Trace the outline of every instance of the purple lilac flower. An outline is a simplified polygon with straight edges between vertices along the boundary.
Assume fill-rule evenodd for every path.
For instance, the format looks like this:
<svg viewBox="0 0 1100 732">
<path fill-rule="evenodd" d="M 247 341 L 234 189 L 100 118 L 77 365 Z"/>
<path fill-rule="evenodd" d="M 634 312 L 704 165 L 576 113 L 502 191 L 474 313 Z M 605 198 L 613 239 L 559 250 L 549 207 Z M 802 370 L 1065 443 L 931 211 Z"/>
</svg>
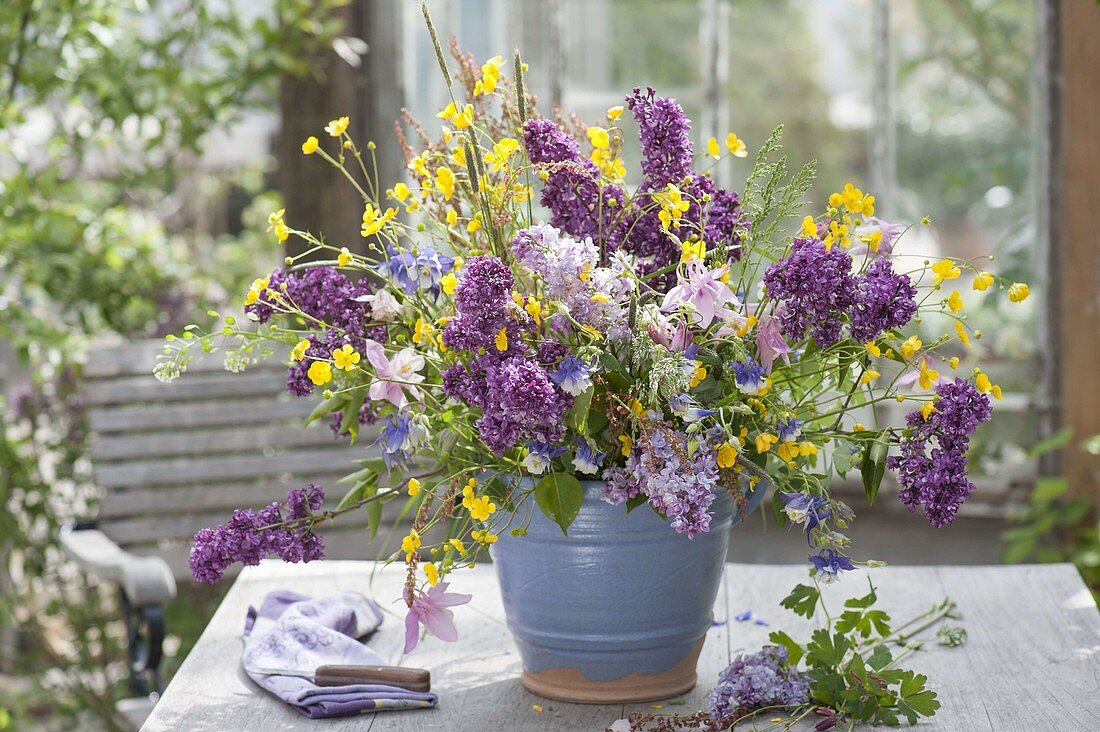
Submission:
<svg viewBox="0 0 1100 732">
<path fill-rule="evenodd" d="M 524 466 L 531 474 L 541 474 L 549 470 L 552 460 L 566 453 L 566 447 L 546 444 L 530 440 L 527 444 L 528 452 L 523 461 Z"/>
<path fill-rule="evenodd" d="M 745 360 L 732 363 L 735 376 L 735 383 L 739 391 L 745 394 L 752 395 L 758 394 L 766 385 L 766 379 L 764 368 L 752 358 L 746 358 Z"/>
<path fill-rule="evenodd" d="M 717 685 L 709 697 L 709 714 L 719 725 L 727 726 L 744 714 L 763 707 L 780 706 L 794 706 L 808 703 L 810 686 L 809 679 L 789 664 L 787 651 L 784 647 L 766 646 L 756 653 L 738 655 L 730 665 L 720 673 Z"/>
<path fill-rule="evenodd" d="M 573 396 L 578 396 L 586 391 L 591 385 L 590 370 L 582 360 L 572 355 L 568 355 L 559 362 L 557 370 L 551 376 L 552 380 L 567 393 Z"/>
<path fill-rule="evenodd" d="M 895 272 L 890 261 L 884 258 L 875 260 L 863 275 L 857 276 L 855 300 L 849 311 L 852 338 L 862 343 L 874 340 L 886 330 L 906 325 L 917 312 L 916 291 L 908 276 Z"/>
<path fill-rule="evenodd" d="M 514 280 L 512 273 L 500 259 L 494 256 L 479 255 L 470 258 L 461 271 L 455 297 L 457 315 L 448 322 L 443 334 L 444 342 L 452 349 L 474 351 L 493 348 L 500 329 L 509 325 L 507 306 L 510 301 Z"/>
<path fill-rule="evenodd" d="M 284 504 L 274 502 L 260 510 L 236 509 L 227 523 L 211 528 L 205 528 L 196 533 L 188 560 L 189 566 L 196 581 L 211 584 L 217 582 L 232 564 L 239 562 L 247 566 L 256 566 L 265 556 L 274 555 L 287 562 L 308 562 L 323 558 L 324 548 L 323 539 L 307 529 L 289 528 L 276 525 L 288 520 L 305 518 L 322 506 L 324 496 L 320 486 L 310 484 L 303 488 L 288 492 L 285 506 L 289 516 L 283 517 Z"/>
<path fill-rule="evenodd" d="M 572 405 L 573 399 L 552 382 L 547 371 L 535 361 L 525 356 L 515 356 L 504 360 L 486 372 L 486 392 L 484 412 L 476 423 L 481 437 L 498 457 L 525 438 L 547 443 L 558 442 L 565 432 L 564 415 Z"/>
<path fill-rule="evenodd" d="M 851 257 L 839 247 L 826 248 L 820 240 L 809 238 L 797 238 L 794 242 L 787 257 L 767 268 L 764 278 L 767 295 L 785 306 L 779 316 L 783 334 L 790 341 L 800 341 L 808 335 L 815 340 L 820 348 L 827 348 L 839 340 L 842 317 L 852 305 L 855 288 Z"/>
<path fill-rule="evenodd" d="M 638 125 L 642 151 L 643 189 L 656 190 L 671 182 L 679 184 L 690 173 L 693 160 L 693 147 L 690 136 L 691 124 L 683 110 L 674 99 L 667 97 L 657 97 L 653 87 L 647 87 L 645 95 L 637 86 L 631 95 L 626 98 L 627 104 Z"/>
<path fill-rule="evenodd" d="M 715 451 L 708 445 L 700 445 L 685 465 L 680 455 L 687 443 L 686 435 L 663 427 L 654 430 L 636 446 L 630 457 L 639 456 L 634 460 L 628 460 L 627 469 L 633 469 L 641 493 L 647 496 L 649 504 L 656 510 L 669 518 L 671 526 L 679 533 L 686 533 L 690 539 L 699 533 L 708 531 L 712 516 L 708 509 L 714 498 L 718 475 Z M 613 500 L 632 491 L 630 481 L 635 478 L 625 476 L 612 469 L 603 474 L 610 487 L 604 491 L 604 500 Z"/>
<path fill-rule="evenodd" d="M 624 466 L 612 465 L 605 469 L 602 475 L 603 483 L 601 487 L 601 500 L 614 505 L 619 505 L 643 493 L 643 488 L 640 476 L 639 451 L 634 450 L 627 457 Z"/>
<path fill-rule="evenodd" d="M 837 580 L 841 571 L 850 571 L 855 569 L 850 559 L 832 549 L 822 549 L 818 554 L 809 556 L 809 560 L 813 568 L 815 577 L 826 584 Z"/>
<path fill-rule="evenodd" d="M 552 121 L 544 119 L 530 119 L 524 126 L 525 147 L 532 163 L 547 166 L 548 177 L 544 180 L 540 201 L 551 213 L 551 224 L 573 236 L 597 241 L 610 235 L 614 218 L 626 200 L 625 191 L 614 185 L 600 185 L 598 170 L 593 162 L 581 157 L 577 141 Z M 613 198 L 617 205 L 610 204 Z"/>
<path fill-rule="evenodd" d="M 937 384 L 935 408 L 926 418 L 920 409 L 908 414 L 906 420 L 909 429 L 901 444 L 901 455 L 888 457 L 887 466 L 896 471 L 901 488 L 898 496 L 911 512 L 923 504 L 925 516 L 933 526 L 940 527 L 954 520 L 959 507 L 975 488 L 967 476 L 967 453 L 970 438 L 981 424 L 991 418 L 992 410 L 989 398 L 968 381 L 958 378 Z"/>
</svg>

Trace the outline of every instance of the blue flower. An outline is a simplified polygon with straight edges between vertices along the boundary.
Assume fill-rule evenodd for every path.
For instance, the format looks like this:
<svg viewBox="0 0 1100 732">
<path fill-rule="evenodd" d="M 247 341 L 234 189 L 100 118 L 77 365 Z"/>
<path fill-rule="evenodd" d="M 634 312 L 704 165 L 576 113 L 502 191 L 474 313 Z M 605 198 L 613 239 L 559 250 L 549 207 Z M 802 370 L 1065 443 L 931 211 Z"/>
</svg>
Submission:
<svg viewBox="0 0 1100 732">
<path fill-rule="evenodd" d="M 786 504 L 784 511 L 793 522 L 806 525 L 807 534 L 821 522 L 831 516 L 828 499 L 821 496 L 814 496 L 806 493 L 788 492 L 782 492 L 781 497 Z"/>
<path fill-rule="evenodd" d="M 562 388 L 562 390 L 574 396 L 582 394 L 591 386 L 590 371 L 583 361 L 575 356 L 569 355 L 562 359 L 551 379 Z"/>
<path fill-rule="evenodd" d="M 786 442 L 795 441 L 800 435 L 803 421 L 788 416 L 787 418 L 781 419 L 777 422 L 777 431 L 780 442 Z"/>
<path fill-rule="evenodd" d="M 407 294 L 412 294 L 422 289 L 437 291 L 442 276 L 453 269 L 454 259 L 441 254 L 433 247 L 425 247 L 416 254 L 406 251 L 399 251 L 391 246 L 387 248 L 388 259 L 377 265 L 378 270 L 384 275 L 401 286 Z"/>
<path fill-rule="evenodd" d="M 434 291 L 438 290 L 441 278 L 453 269 L 454 259 L 440 253 L 434 248 L 429 246 L 420 250 L 416 257 L 415 262 L 419 277 L 418 283 L 420 288 Z"/>
<path fill-rule="evenodd" d="M 383 458 L 388 470 L 396 466 L 400 467 L 404 466 L 414 449 L 428 441 L 429 432 L 422 417 L 412 417 L 406 412 L 389 415 L 386 420 L 377 442 L 383 446 Z"/>
<path fill-rule="evenodd" d="M 740 392 L 750 395 L 757 395 L 766 386 L 766 379 L 765 370 L 761 364 L 750 358 L 744 361 L 733 362 L 733 368 L 735 375 L 735 384 Z"/>
<path fill-rule="evenodd" d="M 556 446 L 535 441 L 530 441 L 526 444 L 528 452 L 523 461 L 525 467 L 531 474 L 542 474 L 548 469 L 552 460 L 566 452 L 566 448 L 562 446 Z"/>
<path fill-rule="evenodd" d="M 573 462 L 574 467 L 581 473 L 592 474 L 598 473 L 600 466 L 605 458 L 607 453 L 597 452 L 591 448 L 587 442 L 578 437 Z"/>
<path fill-rule="evenodd" d="M 694 405 L 690 396 L 685 393 L 681 393 L 669 400 L 670 410 L 686 422 L 692 423 L 717 413 L 717 410 L 704 409 Z"/>
<path fill-rule="evenodd" d="M 840 572 L 854 570 L 855 568 L 849 558 L 831 549 L 823 549 L 818 555 L 809 555 L 809 559 L 814 569 L 814 575 L 826 583 L 834 582 L 838 577 Z"/>
</svg>

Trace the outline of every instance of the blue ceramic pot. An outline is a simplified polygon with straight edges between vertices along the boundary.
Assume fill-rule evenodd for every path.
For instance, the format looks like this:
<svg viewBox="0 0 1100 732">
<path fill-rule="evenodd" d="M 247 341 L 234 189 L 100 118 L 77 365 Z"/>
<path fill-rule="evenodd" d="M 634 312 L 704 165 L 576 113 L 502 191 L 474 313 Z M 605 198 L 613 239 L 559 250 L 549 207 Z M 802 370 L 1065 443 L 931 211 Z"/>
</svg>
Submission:
<svg viewBox="0 0 1100 732">
<path fill-rule="evenodd" d="M 689 540 L 644 505 L 628 514 L 624 505 L 613 506 L 600 500 L 600 482 L 584 482 L 584 503 L 567 536 L 532 504 L 533 517 L 524 537 L 502 536 L 492 548 L 508 624 L 520 651 L 524 668 L 522 682 L 531 692 L 553 699 L 586 703 L 628 703 L 668 698 L 689 691 L 696 683 L 696 661 L 708 630 L 726 556 L 730 527 L 741 518 L 728 494 L 720 493 L 710 507 L 713 517 L 709 531 Z M 766 491 L 761 485 L 751 496 L 742 516 L 756 509 Z"/>
</svg>

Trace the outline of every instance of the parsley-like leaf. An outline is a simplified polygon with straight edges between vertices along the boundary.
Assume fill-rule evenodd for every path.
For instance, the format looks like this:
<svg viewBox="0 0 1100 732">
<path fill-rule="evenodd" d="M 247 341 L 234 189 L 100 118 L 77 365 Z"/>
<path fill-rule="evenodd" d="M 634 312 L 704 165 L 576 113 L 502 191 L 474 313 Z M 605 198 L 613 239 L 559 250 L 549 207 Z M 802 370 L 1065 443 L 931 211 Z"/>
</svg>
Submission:
<svg viewBox="0 0 1100 732">
<path fill-rule="evenodd" d="M 793 612 L 808 619 L 812 618 L 817 604 L 820 598 L 820 594 L 817 588 L 799 583 L 780 603 L 782 607 L 789 609 Z"/>
</svg>

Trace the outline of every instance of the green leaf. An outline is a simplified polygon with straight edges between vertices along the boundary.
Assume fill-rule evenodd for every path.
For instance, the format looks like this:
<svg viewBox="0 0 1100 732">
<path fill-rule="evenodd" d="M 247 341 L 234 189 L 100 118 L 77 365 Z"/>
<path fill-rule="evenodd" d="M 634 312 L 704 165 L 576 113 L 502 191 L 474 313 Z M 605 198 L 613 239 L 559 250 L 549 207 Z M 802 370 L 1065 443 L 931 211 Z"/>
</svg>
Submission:
<svg viewBox="0 0 1100 732">
<path fill-rule="evenodd" d="M 535 486 L 534 493 L 537 504 L 544 514 L 562 528 L 563 534 L 568 535 L 568 528 L 579 513 L 583 499 L 583 488 L 575 477 L 562 473 L 551 473 L 540 480 Z"/>
<path fill-rule="evenodd" d="M 816 587 L 802 584 L 798 584 L 781 602 L 781 606 L 790 610 L 798 615 L 811 619 L 820 597 L 820 593 Z"/>
<path fill-rule="evenodd" d="M 306 425 L 344 408 L 348 398 L 346 394 L 338 394 L 329 399 L 322 400 L 312 411 L 306 420 Z"/>
<path fill-rule="evenodd" d="M 770 641 L 787 649 L 788 653 L 788 662 L 791 667 L 796 667 L 804 654 L 804 649 L 785 632 L 781 631 L 774 631 L 769 636 Z"/>
<path fill-rule="evenodd" d="M 565 418 L 565 424 L 580 434 L 585 434 L 589 409 L 592 401 L 594 391 L 594 387 L 590 387 L 585 392 L 575 398 L 572 406 Z"/>
<path fill-rule="evenodd" d="M 867 664 L 875 671 L 879 671 L 886 667 L 892 660 L 892 654 L 886 645 L 880 645 L 875 647 L 871 654 L 867 660 Z"/>
<path fill-rule="evenodd" d="M 919 716 L 932 717 L 941 706 L 934 691 L 925 688 L 927 677 L 910 671 L 904 671 L 899 690 L 898 709 L 910 724 L 915 724 Z"/>
<path fill-rule="evenodd" d="M 820 628 L 813 633 L 810 643 L 806 646 L 806 654 L 807 662 L 812 666 L 830 669 L 839 666 L 852 646 L 851 642 L 841 634 L 831 635 L 825 628 Z"/>
<path fill-rule="evenodd" d="M 626 505 L 628 513 L 647 502 L 647 497 L 644 495 L 639 495 L 627 500 Z"/>
<path fill-rule="evenodd" d="M 337 505 L 335 510 L 342 510 L 355 503 L 365 497 L 370 483 L 364 481 L 360 481 L 353 486 L 342 498 Z"/>
<path fill-rule="evenodd" d="M 621 364 L 615 356 L 608 350 L 603 350 L 600 355 L 600 361 L 603 368 L 604 372 L 620 372 L 623 370 Z"/>
<path fill-rule="evenodd" d="M 859 598 L 852 598 L 845 601 L 844 605 L 849 608 L 864 609 L 871 607 L 877 600 L 876 589 L 868 578 L 870 590 L 869 594 Z"/>
<path fill-rule="evenodd" d="M 879 435 L 865 450 L 861 468 L 861 473 L 866 496 L 869 503 L 873 504 L 879 490 L 882 479 L 884 475 L 888 448 L 888 444 L 883 435 Z"/>
<path fill-rule="evenodd" d="M 1067 445 L 1072 436 L 1073 432 L 1072 428 L 1066 427 L 1036 443 L 1027 453 L 1029 458 L 1034 459 L 1039 457 L 1049 452 L 1063 448 Z"/>
<path fill-rule="evenodd" d="M 367 504 L 365 508 L 370 541 L 375 539 L 382 519 L 382 500 L 374 500 Z"/>
</svg>

